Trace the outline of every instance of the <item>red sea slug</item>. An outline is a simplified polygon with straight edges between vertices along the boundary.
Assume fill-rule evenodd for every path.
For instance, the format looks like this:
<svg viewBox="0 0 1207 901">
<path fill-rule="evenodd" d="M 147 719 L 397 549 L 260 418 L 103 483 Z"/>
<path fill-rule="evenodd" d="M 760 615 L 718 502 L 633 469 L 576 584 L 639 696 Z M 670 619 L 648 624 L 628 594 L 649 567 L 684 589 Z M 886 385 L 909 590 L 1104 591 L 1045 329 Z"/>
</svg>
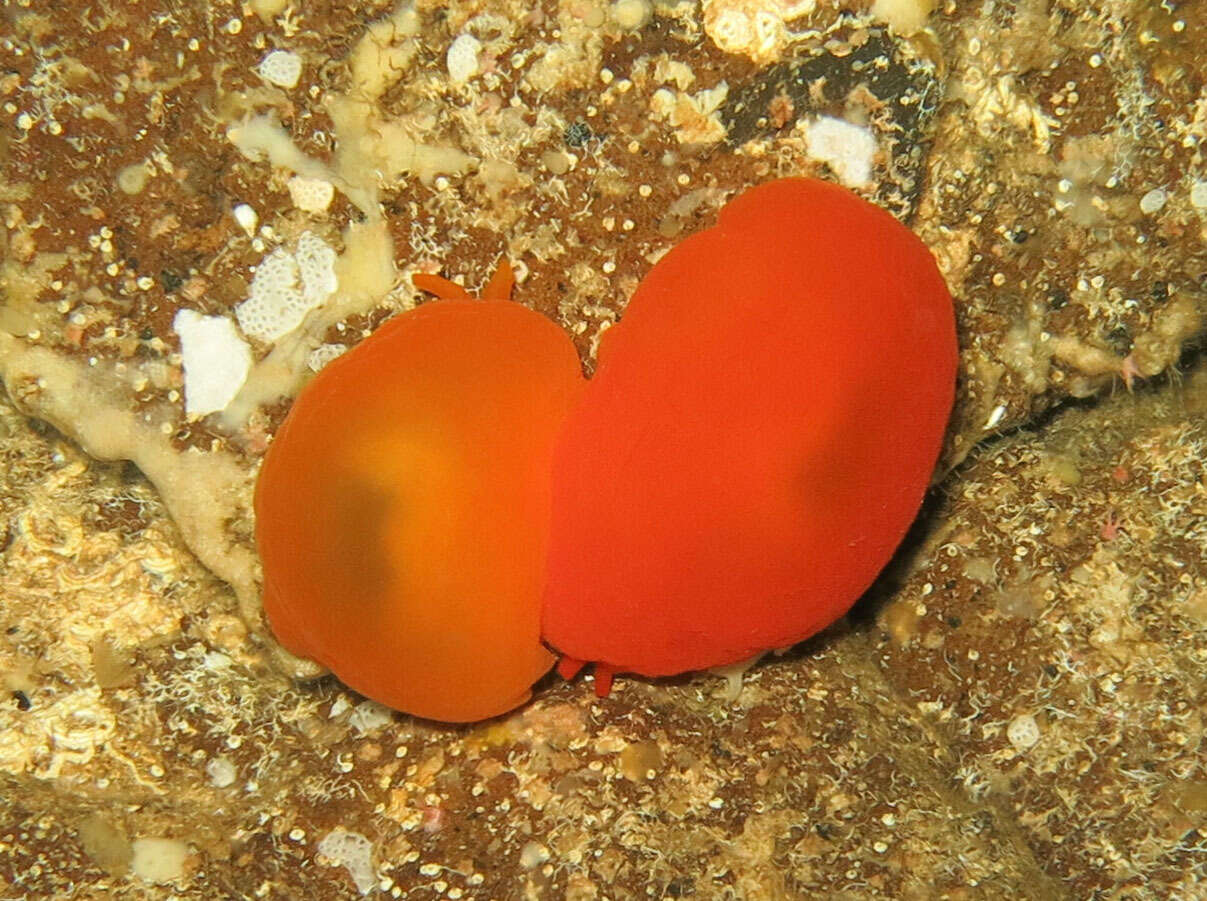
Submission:
<svg viewBox="0 0 1207 901">
<path fill-rule="evenodd" d="M 888 214 L 838 186 L 791 177 L 750 189 L 723 208 L 717 226 L 688 238 L 669 252 L 642 281 L 619 323 L 602 339 L 596 371 L 558 439 L 553 468 L 553 517 L 542 628 L 544 639 L 565 655 L 564 674 L 586 660 L 597 663 L 597 689 L 606 692 L 613 671 L 659 676 L 724 665 L 803 640 L 839 619 L 885 566 L 916 514 L 935 465 L 953 399 L 957 357 L 952 300 L 926 246 Z"/>
</svg>

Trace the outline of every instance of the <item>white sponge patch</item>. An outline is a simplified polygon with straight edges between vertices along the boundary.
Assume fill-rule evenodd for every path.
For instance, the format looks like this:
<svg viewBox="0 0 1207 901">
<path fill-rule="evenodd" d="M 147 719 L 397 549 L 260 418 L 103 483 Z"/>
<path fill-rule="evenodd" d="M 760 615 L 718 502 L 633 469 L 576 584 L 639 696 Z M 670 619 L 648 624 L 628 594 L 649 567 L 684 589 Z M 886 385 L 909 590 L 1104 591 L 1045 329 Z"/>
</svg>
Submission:
<svg viewBox="0 0 1207 901">
<path fill-rule="evenodd" d="M 323 303 L 339 287 L 334 268 L 336 257 L 335 250 L 311 232 L 304 232 L 299 238 L 295 252 L 291 253 L 283 248 L 274 249 L 258 266 L 252 281 L 249 298 L 236 308 L 236 316 L 244 334 L 267 343 L 273 343 L 298 327 L 309 312 Z"/>
<path fill-rule="evenodd" d="M 828 165 L 841 183 L 848 187 L 855 188 L 867 187 L 871 183 L 874 160 L 877 149 L 876 137 L 869 129 L 834 117 L 822 116 L 808 124 L 806 135 L 807 154 L 811 158 Z"/>
<path fill-rule="evenodd" d="M 296 208 L 308 212 L 325 212 L 330 205 L 334 196 L 334 187 L 332 183 L 324 179 L 312 178 L 296 175 L 289 179 L 287 186 L 293 203 Z"/>
<path fill-rule="evenodd" d="M 283 88 L 292 89 L 298 84 L 302 70 L 302 58 L 297 54 L 289 51 L 275 50 L 266 55 L 259 64 L 258 73 L 265 81 Z"/>
<path fill-rule="evenodd" d="M 450 82 L 454 84 L 464 84 L 479 73 L 479 55 L 482 49 L 482 45 L 474 36 L 467 34 L 461 34 L 453 41 L 448 50 L 446 59 Z"/>
<path fill-rule="evenodd" d="M 207 317 L 191 309 L 180 309 L 172 323 L 181 340 L 186 415 L 204 415 L 225 409 L 244 384 L 252 364 L 251 349 L 236 330 L 233 322 L 226 316 Z"/>
<path fill-rule="evenodd" d="M 361 895 L 370 893 L 378 885 L 372 864 L 372 846 L 368 838 L 361 834 L 340 828 L 336 828 L 321 839 L 318 845 L 318 852 L 333 862 L 345 866 Z"/>
<path fill-rule="evenodd" d="M 315 306 L 328 298 L 339 287 L 334 268 L 337 254 L 334 249 L 310 232 L 305 232 L 299 237 L 296 253 L 297 263 L 302 280 L 303 292 L 307 299 L 316 298 Z"/>
</svg>

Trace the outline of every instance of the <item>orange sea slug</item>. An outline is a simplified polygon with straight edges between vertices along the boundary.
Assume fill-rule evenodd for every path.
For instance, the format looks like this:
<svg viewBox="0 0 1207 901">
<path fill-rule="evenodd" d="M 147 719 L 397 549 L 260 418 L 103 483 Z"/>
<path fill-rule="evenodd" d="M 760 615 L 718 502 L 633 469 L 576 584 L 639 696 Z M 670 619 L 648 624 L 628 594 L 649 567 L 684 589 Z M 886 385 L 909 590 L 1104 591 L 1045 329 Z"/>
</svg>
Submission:
<svg viewBox="0 0 1207 901">
<path fill-rule="evenodd" d="M 371 698 L 411 714 L 447 721 L 473 721 L 501 713 L 522 703 L 555 659 L 539 640 L 539 610 L 548 537 L 552 441 L 583 386 L 579 358 L 563 331 L 541 315 L 506 299 L 511 287 L 510 268 L 504 265 L 479 300 L 470 300 L 458 286 L 433 277 L 417 277 L 419 286 L 451 298 L 429 302 L 392 319 L 357 347 L 329 364 L 300 395 L 267 452 L 256 488 L 257 540 L 265 571 L 264 603 L 272 629 L 286 648 L 329 667 L 346 684 Z"/>
</svg>

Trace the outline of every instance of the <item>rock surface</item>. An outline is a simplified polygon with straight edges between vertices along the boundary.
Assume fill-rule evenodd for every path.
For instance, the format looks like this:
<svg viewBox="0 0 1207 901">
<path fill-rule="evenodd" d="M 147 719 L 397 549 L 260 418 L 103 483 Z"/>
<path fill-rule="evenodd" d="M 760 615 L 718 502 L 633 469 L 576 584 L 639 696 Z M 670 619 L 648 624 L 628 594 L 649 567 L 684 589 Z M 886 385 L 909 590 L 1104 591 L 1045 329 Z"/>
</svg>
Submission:
<svg viewBox="0 0 1207 901">
<path fill-rule="evenodd" d="M 1125 0 L 939 4 L 920 30 L 902 28 L 935 3 L 875 3 L 891 26 L 857 2 L 457 3 L 144 4 L 9 6 L 0 43 L 0 370 L 9 398 L 0 405 L 0 897 L 795 898 L 1197 897 L 1207 890 L 1207 791 L 1202 735 L 1207 671 L 1207 376 L 1193 347 L 1207 312 L 1207 95 L 1197 50 L 1207 39 L 1207 6 Z M 707 673 L 659 683 L 622 678 L 608 700 L 551 678 L 526 708 L 500 720 L 454 730 L 389 713 L 317 673 L 275 647 L 259 616 L 249 497 L 260 455 L 307 375 L 415 300 L 408 274 L 436 270 L 478 286 L 505 253 L 524 276 L 516 297 L 566 326 L 589 368 L 596 343 L 655 260 L 679 237 L 707 225 L 734 190 L 785 173 L 842 178 L 846 158 L 810 145 L 810 127 L 840 119 L 877 147 L 864 193 L 901 217 L 931 245 L 957 299 L 964 371 L 941 478 L 910 540 L 884 578 L 838 628 L 745 672 L 740 689 Z M 302 326 L 271 341 L 245 335 L 255 361 L 239 395 L 221 414 L 189 417 L 176 316 L 182 309 L 235 322 L 265 259 L 303 255 L 317 241 L 337 255 Z"/>
</svg>

